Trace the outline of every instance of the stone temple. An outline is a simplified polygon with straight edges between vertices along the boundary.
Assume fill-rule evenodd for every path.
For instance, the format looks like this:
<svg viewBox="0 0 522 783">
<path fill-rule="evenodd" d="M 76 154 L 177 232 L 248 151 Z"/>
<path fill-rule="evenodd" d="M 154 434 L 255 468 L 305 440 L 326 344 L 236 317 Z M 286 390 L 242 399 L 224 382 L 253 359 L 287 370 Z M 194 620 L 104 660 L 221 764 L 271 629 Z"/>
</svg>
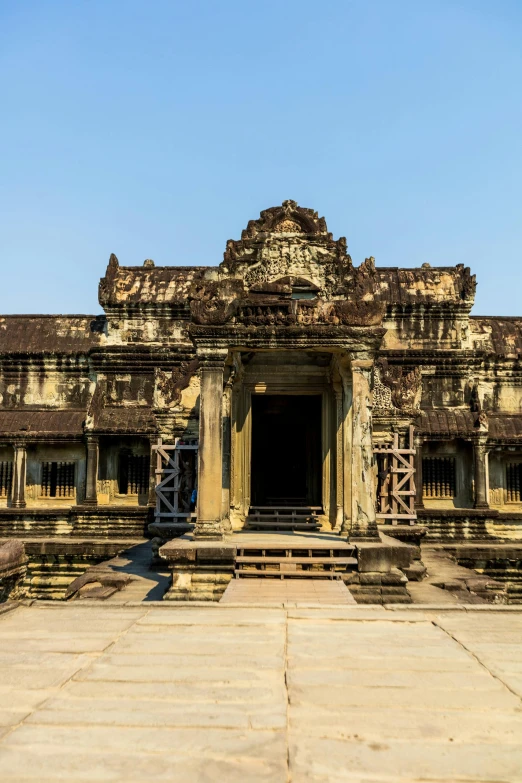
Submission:
<svg viewBox="0 0 522 783">
<path fill-rule="evenodd" d="M 235 576 L 336 576 L 349 584 L 355 597 L 372 601 L 387 582 L 399 600 L 407 600 L 406 577 L 420 562 L 420 541 L 460 547 L 460 561 L 483 570 L 503 546 L 502 569 L 518 570 L 522 531 L 522 318 L 471 316 L 477 282 L 466 266 L 402 268 L 377 266 L 372 257 L 354 265 L 343 237 L 335 240 L 318 213 L 288 200 L 250 221 L 238 240 L 229 240 L 219 266 L 158 266 L 150 259 L 141 266 L 123 266 L 113 254 L 98 289 L 103 315 L 9 316 L 0 317 L 0 537 L 21 539 L 39 570 L 32 575 L 45 586 L 45 572 L 68 579 L 146 536 L 174 576 L 167 598 L 219 598 L 229 581 Z"/>
</svg>

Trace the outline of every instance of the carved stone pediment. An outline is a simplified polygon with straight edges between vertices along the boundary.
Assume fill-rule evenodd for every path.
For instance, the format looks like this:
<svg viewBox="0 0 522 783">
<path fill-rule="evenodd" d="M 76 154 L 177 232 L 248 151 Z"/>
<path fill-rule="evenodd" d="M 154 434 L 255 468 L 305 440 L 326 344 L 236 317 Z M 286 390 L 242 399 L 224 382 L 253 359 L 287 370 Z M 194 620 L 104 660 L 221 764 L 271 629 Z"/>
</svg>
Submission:
<svg viewBox="0 0 522 783">
<path fill-rule="evenodd" d="M 326 223 L 324 217 L 319 217 L 317 212 L 311 209 L 300 207 L 292 200 L 285 200 L 281 206 L 268 208 L 260 213 L 260 218 L 256 220 L 250 220 L 246 228 L 242 233 L 242 240 L 252 239 L 264 234 L 290 233 L 321 234 L 328 235 Z"/>
<path fill-rule="evenodd" d="M 352 267 L 351 257 L 347 254 L 345 237 L 335 241 L 327 229 L 325 220 L 313 210 L 300 207 L 293 201 L 286 201 L 279 207 L 273 207 L 261 212 L 259 220 L 250 220 L 239 241 L 229 239 L 219 271 L 220 278 L 233 277 L 242 279 L 248 289 L 274 283 L 282 278 L 304 278 L 326 298 L 331 297 L 342 284 L 343 277 Z"/>
<path fill-rule="evenodd" d="M 263 210 L 258 220 L 250 220 L 239 241 L 229 240 L 221 265 L 193 283 L 189 296 L 192 320 L 197 325 L 215 326 L 235 323 L 250 326 L 279 326 L 320 324 L 347 326 L 375 326 L 381 324 L 385 308 L 379 299 L 379 282 L 373 257 L 367 258 L 359 268 L 353 267 L 344 236 L 335 241 L 327 229 L 326 222 L 313 210 L 300 207 L 293 201 L 285 201 L 281 206 Z"/>
</svg>

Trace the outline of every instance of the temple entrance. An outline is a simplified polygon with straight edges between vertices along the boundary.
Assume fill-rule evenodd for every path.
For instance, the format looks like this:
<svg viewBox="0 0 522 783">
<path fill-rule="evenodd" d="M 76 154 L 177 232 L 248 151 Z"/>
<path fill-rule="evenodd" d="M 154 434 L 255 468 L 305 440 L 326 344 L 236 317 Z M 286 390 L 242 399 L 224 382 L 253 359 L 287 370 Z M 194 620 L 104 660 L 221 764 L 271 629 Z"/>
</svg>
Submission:
<svg viewBox="0 0 522 783">
<path fill-rule="evenodd" d="M 251 473 L 251 505 L 280 507 L 285 506 L 322 506 L 321 418 L 322 400 L 320 395 L 264 395 L 252 395 L 252 450 Z"/>
</svg>

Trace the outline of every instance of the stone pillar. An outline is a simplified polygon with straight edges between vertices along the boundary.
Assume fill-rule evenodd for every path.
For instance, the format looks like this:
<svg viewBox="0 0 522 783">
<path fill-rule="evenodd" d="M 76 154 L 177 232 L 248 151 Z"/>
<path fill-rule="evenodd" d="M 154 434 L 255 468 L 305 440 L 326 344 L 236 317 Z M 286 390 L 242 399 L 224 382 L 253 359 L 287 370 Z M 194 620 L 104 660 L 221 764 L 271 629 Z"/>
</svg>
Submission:
<svg viewBox="0 0 522 783">
<path fill-rule="evenodd" d="M 343 428 L 344 422 L 342 385 L 340 381 L 333 384 L 335 399 L 336 421 L 336 444 L 335 448 L 336 462 L 336 508 L 335 531 L 341 531 L 343 525 L 344 517 L 343 497 L 344 493 L 344 437 Z"/>
<path fill-rule="evenodd" d="M 414 438 L 414 445 L 416 452 L 414 459 L 415 474 L 414 477 L 416 491 L 415 502 L 415 509 L 424 509 L 423 496 L 423 486 L 422 463 L 422 459 L 423 439 L 420 435 L 416 434 Z"/>
<path fill-rule="evenodd" d="M 200 402 L 199 425 L 199 458 L 197 520 L 194 532 L 195 538 L 218 539 L 223 538 L 222 511 L 222 421 L 224 358 L 219 356 L 214 357 L 200 356 Z"/>
<path fill-rule="evenodd" d="M 99 441 L 97 436 L 89 433 L 86 437 L 86 486 L 84 502 L 85 505 L 97 506 L 98 502 L 97 495 L 97 484 L 99 456 Z"/>
<path fill-rule="evenodd" d="M 376 521 L 376 488 L 372 436 L 372 404 L 371 377 L 374 361 L 365 359 L 353 359 L 351 363 L 352 375 L 352 391 L 353 395 L 352 408 L 352 516 L 350 539 L 379 539 Z"/>
<path fill-rule="evenodd" d="M 156 507 L 156 494 L 155 490 L 156 484 L 156 466 L 157 454 L 152 447 L 158 442 L 158 435 L 150 435 L 150 462 L 149 481 L 148 506 L 154 508 Z"/>
<path fill-rule="evenodd" d="M 227 532 L 231 532 L 230 519 L 231 493 L 232 456 L 232 400 L 233 374 L 231 373 L 229 378 L 223 389 L 223 399 L 222 414 L 223 418 L 222 429 L 222 499 L 221 518 L 223 521 L 224 528 Z"/>
<path fill-rule="evenodd" d="M 342 382 L 342 429 L 341 433 L 342 441 L 342 457 L 343 479 L 342 487 L 343 517 L 341 533 L 349 535 L 351 531 L 352 519 L 352 466 L 351 462 L 352 448 L 353 393 L 352 384 L 352 371 L 349 361 L 343 360 L 338 364 Z"/>
<path fill-rule="evenodd" d="M 11 504 L 13 508 L 26 508 L 25 494 L 27 457 L 26 446 L 23 442 L 13 443 L 14 457 L 12 493 L 12 500 Z"/>
<path fill-rule="evenodd" d="M 486 446 L 486 439 L 480 438 L 473 441 L 474 482 L 474 508 L 489 508 L 488 495 L 489 495 L 487 483 L 487 470 L 486 461 L 487 457 Z"/>
</svg>

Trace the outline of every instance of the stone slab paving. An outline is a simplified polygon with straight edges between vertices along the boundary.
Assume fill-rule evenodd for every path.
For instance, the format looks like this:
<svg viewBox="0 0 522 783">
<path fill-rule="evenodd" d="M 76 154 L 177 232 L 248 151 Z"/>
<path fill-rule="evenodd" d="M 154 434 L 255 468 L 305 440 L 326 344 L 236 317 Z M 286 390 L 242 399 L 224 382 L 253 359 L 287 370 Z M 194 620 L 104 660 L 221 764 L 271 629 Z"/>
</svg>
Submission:
<svg viewBox="0 0 522 783">
<path fill-rule="evenodd" d="M 151 568 L 152 552 L 150 540 L 125 550 L 119 555 L 101 564 L 119 573 L 126 574 L 131 577 L 131 581 L 122 591 L 118 591 L 106 600 L 110 603 L 118 604 L 127 603 L 131 601 L 156 601 L 161 600 L 171 584 L 172 575 L 168 570 L 156 569 Z"/>
<path fill-rule="evenodd" d="M 496 611 L 483 607 L 426 607 L 302 606 L 283 608 L 247 605 L 148 604 L 121 606 L 83 602 L 64 605 L 37 603 L 0 614 L 0 778 L 3 783 L 49 781 L 84 783 L 95 781 L 243 782 L 298 783 L 452 781 L 522 781 L 522 612 L 508 608 Z"/>
<path fill-rule="evenodd" d="M 284 603 L 313 603 L 329 605 L 343 604 L 341 605 L 356 604 L 355 600 L 343 582 L 337 579 L 310 579 L 297 577 L 277 578 L 272 579 L 251 577 L 247 577 L 232 580 L 227 587 L 221 599 L 221 603 Z"/>
</svg>

